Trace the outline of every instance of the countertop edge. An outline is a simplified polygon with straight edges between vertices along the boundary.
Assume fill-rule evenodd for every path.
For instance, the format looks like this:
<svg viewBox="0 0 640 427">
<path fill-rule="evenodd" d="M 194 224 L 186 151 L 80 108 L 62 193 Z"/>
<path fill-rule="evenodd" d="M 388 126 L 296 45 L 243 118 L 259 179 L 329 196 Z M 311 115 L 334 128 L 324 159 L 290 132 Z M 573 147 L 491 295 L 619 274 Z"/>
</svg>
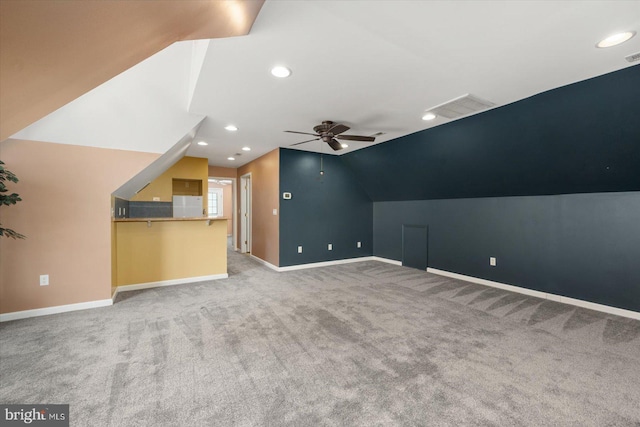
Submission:
<svg viewBox="0 0 640 427">
<path fill-rule="evenodd" d="M 218 217 L 211 217 L 213 218 L 205 217 L 180 217 L 176 218 L 172 217 L 160 217 L 156 218 L 112 218 L 113 222 L 154 222 L 179 221 L 228 221 L 228 218 Z"/>
</svg>

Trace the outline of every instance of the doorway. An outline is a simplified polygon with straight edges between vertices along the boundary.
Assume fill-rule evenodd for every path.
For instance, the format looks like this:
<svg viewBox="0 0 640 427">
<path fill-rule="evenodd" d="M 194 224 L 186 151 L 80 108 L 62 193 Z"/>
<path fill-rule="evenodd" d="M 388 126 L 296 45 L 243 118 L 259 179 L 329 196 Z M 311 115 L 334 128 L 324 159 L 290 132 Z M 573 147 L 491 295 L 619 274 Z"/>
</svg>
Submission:
<svg viewBox="0 0 640 427">
<path fill-rule="evenodd" d="M 237 228 L 237 206 L 236 208 L 237 191 L 236 178 L 222 177 L 208 177 L 207 205 L 208 217 L 223 217 L 227 219 L 228 223 L 227 230 L 228 244 L 231 249 L 237 250 L 236 242 Z"/>
<path fill-rule="evenodd" d="M 251 253 L 251 173 L 241 176 L 240 186 L 241 184 L 240 216 L 240 247 L 241 253 Z"/>
</svg>

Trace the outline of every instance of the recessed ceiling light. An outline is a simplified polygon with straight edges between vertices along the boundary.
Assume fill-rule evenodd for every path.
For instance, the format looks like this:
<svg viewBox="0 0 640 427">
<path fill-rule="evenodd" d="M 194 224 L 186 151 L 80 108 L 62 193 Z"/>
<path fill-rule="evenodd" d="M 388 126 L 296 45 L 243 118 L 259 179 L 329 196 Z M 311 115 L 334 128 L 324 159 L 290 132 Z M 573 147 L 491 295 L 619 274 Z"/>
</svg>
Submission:
<svg viewBox="0 0 640 427">
<path fill-rule="evenodd" d="M 430 112 L 427 112 L 424 116 L 423 114 L 422 120 L 429 121 L 433 120 L 437 117 L 434 113 Z"/>
<path fill-rule="evenodd" d="M 202 146 L 207 146 L 208 144 L 208 143 L 204 141 L 200 141 L 196 144 Z"/>
<path fill-rule="evenodd" d="M 612 35 L 602 40 L 596 44 L 596 47 L 601 48 L 606 48 L 614 46 L 622 43 L 632 38 L 637 33 L 634 31 L 626 31 L 628 32 L 623 32 Z"/>
<path fill-rule="evenodd" d="M 245 151 L 251 151 L 251 148 L 249 147 L 243 147 L 242 150 Z"/>
<path fill-rule="evenodd" d="M 286 67 L 282 66 L 276 66 L 271 69 L 271 74 L 276 77 L 283 78 L 289 77 L 291 74 L 291 70 Z"/>
<path fill-rule="evenodd" d="M 348 148 L 348 144 L 344 143 L 341 143 L 341 147 L 344 148 Z"/>
<path fill-rule="evenodd" d="M 227 159 L 231 161 L 235 160 L 235 158 L 233 157 L 228 157 Z"/>
<path fill-rule="evenodd" d="M 236 131 L 239 129 L 234 125 L 230 125 L 232 124 L 225 126 L 225 129 L 229 131 Z"/>
</svg>

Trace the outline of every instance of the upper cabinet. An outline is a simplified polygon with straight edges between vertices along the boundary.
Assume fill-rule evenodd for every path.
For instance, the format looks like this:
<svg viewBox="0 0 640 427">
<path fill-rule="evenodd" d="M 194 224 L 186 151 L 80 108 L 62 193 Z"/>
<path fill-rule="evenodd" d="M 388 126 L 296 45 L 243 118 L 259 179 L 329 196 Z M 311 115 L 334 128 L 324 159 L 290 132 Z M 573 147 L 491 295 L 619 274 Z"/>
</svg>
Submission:
<svg viewBox="0 0 640 427">
<path fill-rule="evenodd" d="M 172 183 L 172 195 L 187 196 L 203 196 L 203 181 L 194 179 L 173 178 Z"/>
</svg>

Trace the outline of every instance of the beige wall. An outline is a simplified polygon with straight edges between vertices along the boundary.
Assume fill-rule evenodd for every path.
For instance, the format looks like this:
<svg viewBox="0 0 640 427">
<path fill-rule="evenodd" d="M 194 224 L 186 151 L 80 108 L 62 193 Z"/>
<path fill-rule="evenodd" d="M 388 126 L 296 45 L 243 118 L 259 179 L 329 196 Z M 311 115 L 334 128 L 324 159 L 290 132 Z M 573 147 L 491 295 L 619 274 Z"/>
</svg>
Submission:
<svg viewBox="0 0 640 427">
<path fill-rule="evenodd" d="M 231 168 L 212 166 L 208 166 L 208 177 L 233 178 L 237 178 L 237 168 Z"/>
<path fill-rule="evenodd" d="M 4 1 L 0 1 L 0 142 L 6 138 L 106 81 L 177 41 L 247 35 L 264 0 L 207 1 L 194 0 L 168 1 L 88 1 L 66 0 L 45 1 L 35 0 Z"/>
<path fill-rule="evenodd" d="M 252 225 L 251 250 L 253 255 L 274 265 L 279 266 L 279 216 L 273 215 L 273 209 L 277 209 L 279 214 L 279 148 L 243 166 L 238 169 L 238 191 L 237 195 L 238 205 L 237 211 L 239 216 L 240 186 L 240 177 L 251 172 L 252 192 Z M 239 246 L 240 232 L 237 237 Z"/>
<path fill-rule="evenodd" d="M 157 154 L 8 139 L 0 144 L 0 157 L 21 181 L 8 187 L 19 194 L 23 200 L 14 206 L 0 207 L 1 224 L 28 236 L 23 240 L 0 238 L 0 313 L 4 313 L 105 299 L 111 297 L 112 252 L 111 247 L 111 193 L 157 158 Z M 50 274 L 50 286 L 39 287 L 40 274 Z"/>
</svg>

